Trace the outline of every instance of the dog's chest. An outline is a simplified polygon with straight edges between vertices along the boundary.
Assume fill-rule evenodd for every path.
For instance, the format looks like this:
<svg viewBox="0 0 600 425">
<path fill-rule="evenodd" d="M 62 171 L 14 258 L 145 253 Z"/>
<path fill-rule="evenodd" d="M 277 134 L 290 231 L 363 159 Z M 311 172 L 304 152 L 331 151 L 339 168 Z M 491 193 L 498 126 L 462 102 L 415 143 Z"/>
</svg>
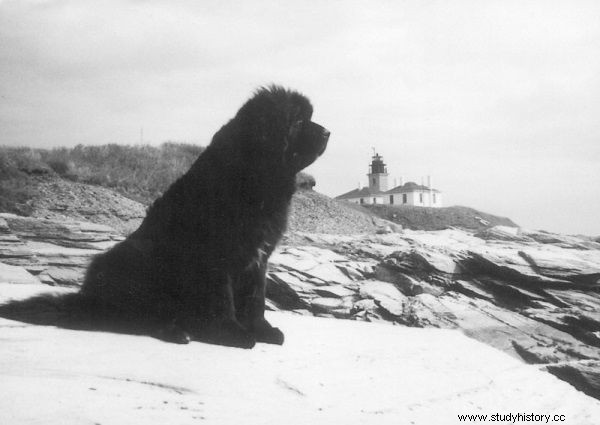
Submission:
<svg viewBox="0 0 600 425">
<path fill-rule="evenodd" d="M 246 269 L 261 264 L 267 261 L 285 230 L 285 222 L 282 223 L 277 220 L 261 220 L 246 234 L 241 242 L 244 251 L 247 256 L 244 261 Z"/>
<path fill-rule="evenodd" d="M 267 243 L 265 243 L 254 250 L 254 255 L 250 259 L 246 265 L 245 269 L 247 270 L 255 267 L 259 267 L 267 261 L 272 251 L 272 247 Z"/>
</svg>

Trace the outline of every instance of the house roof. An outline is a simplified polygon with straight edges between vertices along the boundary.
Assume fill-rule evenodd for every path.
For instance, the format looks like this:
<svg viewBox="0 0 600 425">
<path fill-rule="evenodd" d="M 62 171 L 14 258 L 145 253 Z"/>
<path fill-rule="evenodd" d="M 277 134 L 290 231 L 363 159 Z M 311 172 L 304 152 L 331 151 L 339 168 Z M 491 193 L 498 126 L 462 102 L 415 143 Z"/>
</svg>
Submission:
<svg viewBox="0 0 600 425">
<path fill-rule="evenodd" d="M 336 197 L 335 199 L 348 199 L 365 197 L 374 196 L 380 196 L 386 193 L 381 191 L 371 191 L 369 187 L 364 187 L 361 189 L 355 189 L 343 194 Z"/>
<path fill-rule="evenodd" d="M 361 189 L 355 189 L 334 198 L 337 199 L 343 199 L 366 198 L 372 196 L 382 196 L 388 194 L 402 193 L 406 193 L 420 191 L 430 191 L 429 187 L 422 185 L 417 184 L 414 182 L 408 182 L 403 185 L 401 185 L 387 191 L 373 191 L 368 187 L 364 187 Z M 440 193 L 440 191 L 436 189 L 431 189 L 431 191 L 436 193 Z"/>
<path fill-rule="evenodd" d="M 429 191 L 430 189 L 428 186 L 420 185 L 414 182 L 408 182 L 404 184 L 391 189 L 384 193 L 390 194 L 399 193 L 403 193 L 419 191 Z M 440 193 L 440 191 L 432 188 L 431 191 L 433 192 Z"/>
</svg>

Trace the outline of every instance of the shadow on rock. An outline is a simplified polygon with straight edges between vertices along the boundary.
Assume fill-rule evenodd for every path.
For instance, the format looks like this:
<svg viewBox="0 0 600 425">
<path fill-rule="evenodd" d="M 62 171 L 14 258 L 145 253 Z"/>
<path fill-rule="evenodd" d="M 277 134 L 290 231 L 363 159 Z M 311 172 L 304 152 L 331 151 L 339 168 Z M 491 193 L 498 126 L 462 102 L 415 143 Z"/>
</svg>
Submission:
<svg viewBox="0 0 600 425">
<path fill-rule="evenodd" d="M 0 305 L 0 317 L 35 325 L 52 326 L 74 330 L 103 331 L 139 335 L 152 335 L 152 327 L 150 323 L 142 324 L 128 321 L 124 318 L 102 312 L 97 303 L 82 296 L 78 293 L 70 293 L 66 294 L 42 294 L 27 299 L 11 301 L 5 304 Z"/>
</svg>

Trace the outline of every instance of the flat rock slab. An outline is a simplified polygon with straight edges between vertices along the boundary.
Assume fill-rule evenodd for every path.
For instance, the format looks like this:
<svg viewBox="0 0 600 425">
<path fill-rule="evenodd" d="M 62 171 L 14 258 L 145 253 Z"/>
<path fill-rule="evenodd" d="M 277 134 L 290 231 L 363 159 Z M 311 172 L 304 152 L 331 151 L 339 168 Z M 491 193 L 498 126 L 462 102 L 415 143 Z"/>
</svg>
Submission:
<svg viewBox="0 0 600 425">
<path fill-rule="evenodd" d="M 593 274 L 600 275 L 600 250 L 592 250 L 586 251 L 562 249 L 554 246 L 545 246 L 544 249 L 523 249 L 522 252 L 526 259 L 532 263 L 537 268 L 539 273 L 547 276 L 561 279 L 564 278 L 572 278 L 581 275 L 586 275 Z"/>
<path fill-rule="evenodd" d="M 342 286 L 330 285 L 326 285 L 313 289 L 317 294 L 326 297 L 336 297 L 340 298 L 354 295 L 355 291 L 346 288 Z"/>
<path fill-rule="evenodd" d="M 14 266 L 6 264 L 0 262 L 0 283 L 7 283 L 9 282 L 15 284 L 31 284 L 40 283 L 39 279 L 38 279 L 22 267 Z"/>
<path fill-rule="evenodd" d="M 19 322 L 0 320 L 2 343 L 0 351 L 0 409 L 3 423 L 12 424 L 167 424 L 189 424 L 201 422 L 213 424 L 318 424 L 458 424 L 458 414 L 530 413 L 566 415 L 564 424 L 593 425 L 600 416 L 600 403 L 554 377 L 451 330 L 419 329 L 388 325 L 296 316 L 272 312 L 268 318 L 287 333 L 284 346 L 257 345 L 252 351 L 197 343 L 181 346 L 166 343 L 147 337 L 59 329 L 52 327 L 23 325 Z"/>
</svg>

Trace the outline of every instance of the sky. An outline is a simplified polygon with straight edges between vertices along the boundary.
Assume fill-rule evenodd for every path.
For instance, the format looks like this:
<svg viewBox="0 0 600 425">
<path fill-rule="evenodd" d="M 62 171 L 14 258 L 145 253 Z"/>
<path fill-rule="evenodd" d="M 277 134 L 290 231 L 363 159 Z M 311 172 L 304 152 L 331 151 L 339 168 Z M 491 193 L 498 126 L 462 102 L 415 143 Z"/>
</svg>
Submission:
<svg viewBox="0 0 600 425">
<path fill-rule="evenodd" d="M 333 197 L 367 183 L 366 175 L 373 148 L 384 157 L 391 177 L 421 183 L 421 178 L 431 174 L 434 187 L 443 192 L 445 205 L 464 205 L 509 218 L 525 228 L 600 236 L 600 1 L 371 0 L 367 1 L 290 1 L 270 0 L 236 1 L 139 1 L 0 0 L 0 145 L 46 147 L 114 143 L 132 144 L 177 141 L 208 145 L 212 136 L 260 86 L 275 83 L 301 91 L 311 99 L 315 112 L 312 119 L 332 131 L 327 152 L 306 171 L 315 176 L 318 191 Z"/>
</svg>

